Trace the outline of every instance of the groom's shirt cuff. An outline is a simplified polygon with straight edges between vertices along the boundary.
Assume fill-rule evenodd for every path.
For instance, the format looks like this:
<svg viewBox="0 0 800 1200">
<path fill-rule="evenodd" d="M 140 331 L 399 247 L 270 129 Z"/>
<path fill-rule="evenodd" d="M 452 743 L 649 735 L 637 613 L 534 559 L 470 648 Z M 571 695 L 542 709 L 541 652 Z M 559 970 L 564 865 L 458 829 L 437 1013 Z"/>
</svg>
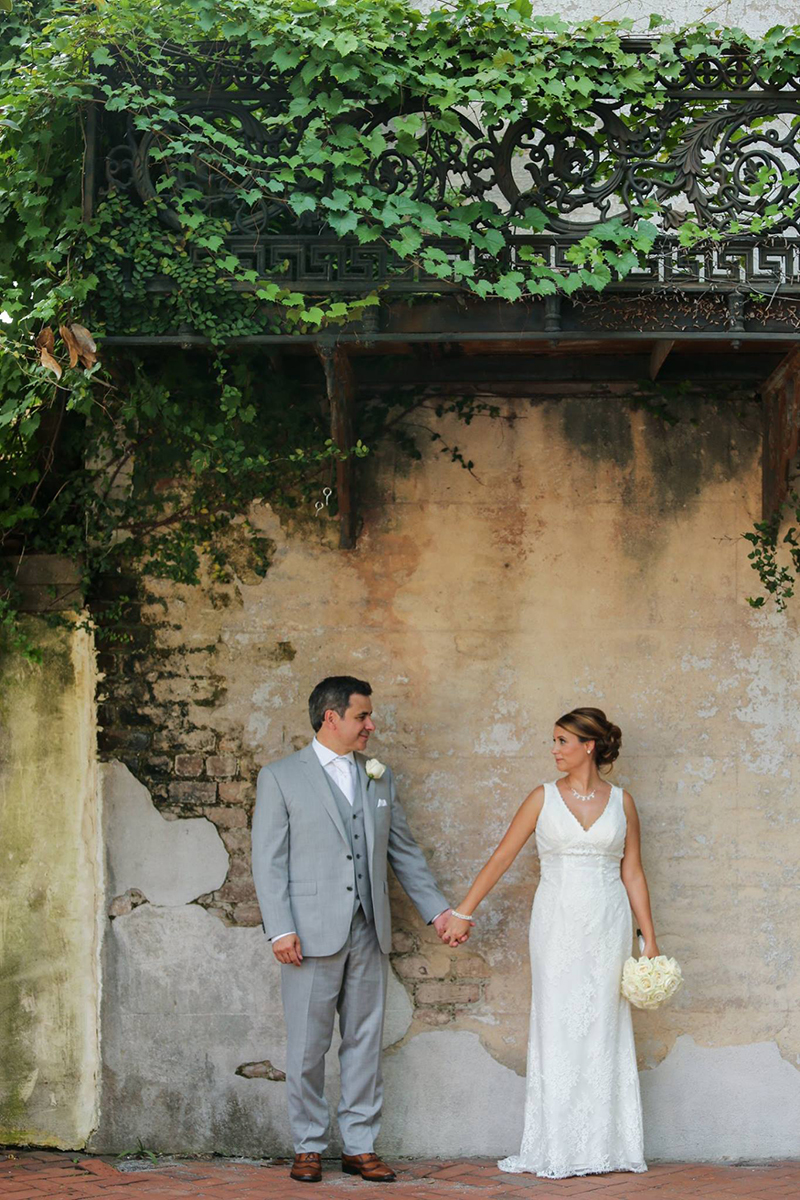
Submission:
<svg viewBox="0 0 800 1200">
<path fill-rule="evenodd" d="M 447 912 L 449 911 L 449 907 L 441 911 L 442 912 L 438 914 L 431 920 L 430 924 L 432 924 Z"/>
<path fill-rule="evenodd" d="M 280 935 L 270 938 L 270 942 L 273 943 L 282 938 L 288 936 L 292 934 L 296 934 L 296 931 L 292 930 Z"/>
</svg>

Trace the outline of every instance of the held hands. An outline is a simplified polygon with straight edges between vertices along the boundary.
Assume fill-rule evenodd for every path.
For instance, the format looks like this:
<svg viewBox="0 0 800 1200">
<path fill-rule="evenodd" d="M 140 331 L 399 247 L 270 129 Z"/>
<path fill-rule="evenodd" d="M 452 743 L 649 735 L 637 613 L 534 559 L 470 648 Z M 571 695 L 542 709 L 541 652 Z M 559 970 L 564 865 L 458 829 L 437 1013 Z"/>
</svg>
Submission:
<svg viewBox="0 0 800 1200">
<path fill-rule="evenodd" d="M 474 922 L 460 919 L 453 916 L 451 910 L 447 909 L 432 922 L 441 941 L 452 948 L 466 942 Z M 300 965 L 303 960 L 300 939 L 294 932 L 279 939 L 272 943 L 273 952 L 277 960 L 284 965 Z"/>
<path fill-rule="evenodd" d="M 280 938 L 272 943 L 273 952 L 277 960 L 284 965 L 301 965 L 303 958 L 299 936 L 293 933 Z"/>
<path fill-rule="evenodd" d="M 451 910 L 447 910 L 434 924 L 437 926 L 437 931 L 443 943 L 453 948 L 467 941 L 475 922 L 453 916 Z M 443 924 L 439 929 L 439 922 Z"/>
</svg>

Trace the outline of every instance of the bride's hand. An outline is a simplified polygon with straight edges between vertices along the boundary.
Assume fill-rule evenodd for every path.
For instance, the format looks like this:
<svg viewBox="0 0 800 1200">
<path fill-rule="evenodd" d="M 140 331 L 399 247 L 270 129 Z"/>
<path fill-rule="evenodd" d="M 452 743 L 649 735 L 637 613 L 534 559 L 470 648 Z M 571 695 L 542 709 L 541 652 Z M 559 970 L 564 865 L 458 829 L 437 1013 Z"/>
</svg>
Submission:
<svg viewBox="0 0 800 1200">
<path fill-rule="evenodd" d="M 659 956 L 659 950 L 654 939 L 653 941 L 645 943 L 643 952 L 643 956 L 647 958 L 654 958 Z"/>
<path fill-rule="evenodd" d="M 453 948 L 464 942 L 468 939 L 471 926 L 475 923 L 451 915 L 446 926 L 441 940 Z"/>
</svg>

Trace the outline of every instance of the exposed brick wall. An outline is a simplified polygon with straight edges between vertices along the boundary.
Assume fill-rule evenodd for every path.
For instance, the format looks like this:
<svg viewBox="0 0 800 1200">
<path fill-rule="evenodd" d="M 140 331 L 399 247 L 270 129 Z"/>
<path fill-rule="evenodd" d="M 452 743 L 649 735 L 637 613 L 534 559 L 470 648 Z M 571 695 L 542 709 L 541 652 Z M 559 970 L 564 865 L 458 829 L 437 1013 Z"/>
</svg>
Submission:
<svg viewBox="0 0 800 1200">
<path fill-rule="evenodd" d="M 249 827 L 255 795 L 256 768 L 237 738 L 213 729 L 212 713 L 224 695 L 223 679 L 214 671 L 214 646 L 158 646 L 158 623 L 142 623 L 140 605 L 153 600 L 136 579 L 106 579 L 93 606 L 99 621 L 121 597 L 130 596 L 113 628 L 98 637 L 100 756 L 122 761 L 150 793 L 154 804 L 165 818 L 204 816 L 214 823 L 230 855 L 230 866 L 224 886 L 196 901 L 228 923 L 249 926 L 261 924 L 250 868 Z M 207 711 L 208 722 L 197 718 Z"/>
<path fill-rule="evenodd" d="M 225 883 L 219 890 L 199 897 L 197 902 L 229 924 L 255 927 L 261 920 L 251 873 L 250 830 L 258 768 L 238 737 L 214 729 L 214 711 L 225 698 L 224 678 L 215 671 L 215 645 L 191 646 L 189 638 L 160 645 L 159 629 L 172 629 L 167 619 L 153 621 L 152 612 L 164 612 L 158 598 L 147 593 L 146 585 L 134 579 L 107 579 L 93 605 L 98 619 L 123 597 L 129 598 L 110 632 L 99 635 L 99 754 L 121 761 L 148 790 L 155 806 L 166 819 L 204 816 L 215 825 L 229 853 L 231 862 Z M 414 912 L 403 898 L 397 905 L 392 964 L 412 997 L 417 1018 L 434 1026 L 448 1025 L 483 1001 L 488 966 L 466 948 L 454 952 L 431 940 L 433 933 L 402 927 L 403 912 Z M 291 660 L 294 652 L 287 642 L 278 642 L 268 657 L 277 663 Z M 150 614 L 145 624 L 140 613 L 145 604 Z"/>
<path fill-rule="evenodd" d="M 411 995 L 417 1019 L 434 1026 L 448 1025 L 484 999 L 484 988 L 490 973 L 489 967 L 483 958 L 469 950 L 468 944 L 456 950 L 426 941 L 414 931 L 396 927 L 393 936 L 393 967 Z"/>
</svg>

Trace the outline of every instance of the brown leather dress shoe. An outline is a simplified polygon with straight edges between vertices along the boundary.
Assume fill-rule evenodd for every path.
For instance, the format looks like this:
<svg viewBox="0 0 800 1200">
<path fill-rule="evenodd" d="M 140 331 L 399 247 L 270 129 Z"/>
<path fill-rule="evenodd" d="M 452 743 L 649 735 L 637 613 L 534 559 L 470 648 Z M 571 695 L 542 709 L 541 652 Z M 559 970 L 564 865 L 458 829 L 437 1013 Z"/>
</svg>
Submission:
<svg viewBox="0 0 800 1200">
<path fill-rule="evenodd" d="M 308 1152 L 296 1154 L 290 1173 L 292 1179 L 303 1182 L 320 1182 L 322 1177 L 321 1166 L 321 1157 L 319 1153 Z"/>
<path fill-rule="evenodd" d="M 374 1153 L 366 1153 L 358 1155 L 342 1155 L 342 1171 L 348 1174 L 359 1175 L 366 1181 L 377 1183 L 388 1183 L 396 1180 L 396 1173 Z"/>
</svg>

